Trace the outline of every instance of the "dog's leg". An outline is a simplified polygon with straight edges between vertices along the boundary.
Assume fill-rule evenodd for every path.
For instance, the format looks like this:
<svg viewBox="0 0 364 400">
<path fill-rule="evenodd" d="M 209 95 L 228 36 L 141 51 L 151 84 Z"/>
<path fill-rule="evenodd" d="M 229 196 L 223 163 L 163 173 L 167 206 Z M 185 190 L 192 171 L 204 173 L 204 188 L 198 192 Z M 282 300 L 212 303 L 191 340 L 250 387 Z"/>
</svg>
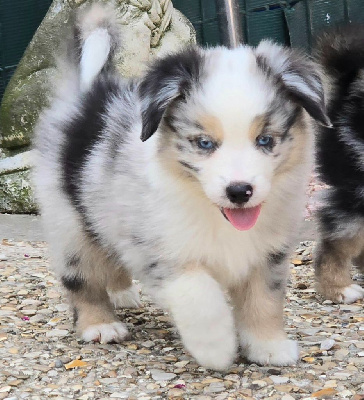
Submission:
<svg viewBox="0 0 364 400">
<path fill-rule="evenodd" d="M 103 343 L 114 342 L 121 342 L 127 335 L 127 330 L 124 324 L 120 322 L 115 314 L 106 289 L 108 275 L 113 273 L 116 264 L 101 250 L 95 245 L 84 245 L 70 257 L 69 256 L 66 268 L 62 270 L 61 280 L 69 295 L 70 301 L 74 311 L 76 330 L 83 340 L 88 341 L 95 341 Z"/>
<path fill-rule="evenodd" d="M 283 305 L 285 294 L 286 277 L 288 268 L 288 263 L 279 262 L 269 266 L 254 270 L 249 277 L 249 280 L 235 287 L 231 291 L 231 295 L 234 306 L 235 316 L 240 338 L 240 341 L 244 354 L 248 360 L 263 365 L 268 364 L 281 366 L 294 364 L 298 359 L 299 353 L 296 341 L 288 340 L 284 331 L 283 312 Z"/>
<path fill-rule="evenodd" d="M 235 357 L 237 344 L 232 312 L 227 302 L 224 294 L 220 286 L 208 273 L 196 266 L 190 266 L 184 273 L 172 280 L 163 282 L 163 287 L 156 292 L 157 298 L 165 304 L 169 309 L 180 333 L 185 346 L 202 366 L 217 370 L 224 370 L 230 366 Z"/>
<path fill-rule="evenodd" d="M 358 285 L 353 283 L 350 273 L 352 264 L 352 260 L 359 256 L 362 250 L 363 240 L 357 236 L 343 239 L 322 238 L 318 244 L 315 259 L 315 271 L 317 283 L 317 290 L 327 299 L 331 300 L 336 303 L 351 303 L 364 297 L 364 290 Z"/>
<path fill-rule="evenodd" d="M 122 267 L 118 267 L 113 274 L 109 274 L 107 284 L 107 288 L 111 303 L 113 304 L 115 308 L 136 308 L 141 307 L 141 303 L 138 289 L 135 284 L 133 284 L 132 280 L 128 272 Z"/>
</svg>

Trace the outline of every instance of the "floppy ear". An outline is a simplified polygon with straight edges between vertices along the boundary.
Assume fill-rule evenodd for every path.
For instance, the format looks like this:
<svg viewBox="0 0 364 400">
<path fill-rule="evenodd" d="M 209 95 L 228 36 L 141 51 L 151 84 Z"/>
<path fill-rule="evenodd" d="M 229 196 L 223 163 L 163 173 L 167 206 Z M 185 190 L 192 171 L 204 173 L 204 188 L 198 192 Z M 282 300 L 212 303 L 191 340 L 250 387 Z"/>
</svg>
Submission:
<svg viewBox="0 0 364 400">
<path fill-rule="evenodd" d="M 160 123 L 164 113 L 173 100 L 186 97 L 191 88 L 194 83 L 198 82 L 203 59 L 201 52 L 196 48 L 191 47 L 177 54 L 167 56 L 156 61 L 146 74 L 139 86 L 139 92 L 142 103 L 142 127 L 141 140 L 145 141 L 155 133 Z"/>
<path fill-rule="evenodd" d="M 323 85 L 320 76 L 319 67 L 305 56 L 293 50 L 284 48 L 270 41 L 262 41 L 256 49 L 256 54 L 257 64 L 268 76 L 276 81 L 288 98 L 305 109 L 309 115 L 320 123 L 325 126 L 331 127 L 332 125 L 326 111 Z"/>
</svg>

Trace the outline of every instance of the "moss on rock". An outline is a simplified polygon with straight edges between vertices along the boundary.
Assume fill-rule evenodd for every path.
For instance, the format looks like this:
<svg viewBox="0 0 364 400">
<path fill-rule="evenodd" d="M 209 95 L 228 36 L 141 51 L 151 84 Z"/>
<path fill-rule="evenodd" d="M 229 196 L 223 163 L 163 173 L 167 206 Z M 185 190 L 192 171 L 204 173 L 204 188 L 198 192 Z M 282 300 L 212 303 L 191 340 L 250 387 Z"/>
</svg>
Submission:
<svg viewBox="0 0 364 400">
<path fill-rule="evenodd" d="M 30 183 L 30 170 L 25 170 L 3 175 L 0 176 L 0 212 L 7 213 L 36 213 L 37 209 Z"/>
</svg>

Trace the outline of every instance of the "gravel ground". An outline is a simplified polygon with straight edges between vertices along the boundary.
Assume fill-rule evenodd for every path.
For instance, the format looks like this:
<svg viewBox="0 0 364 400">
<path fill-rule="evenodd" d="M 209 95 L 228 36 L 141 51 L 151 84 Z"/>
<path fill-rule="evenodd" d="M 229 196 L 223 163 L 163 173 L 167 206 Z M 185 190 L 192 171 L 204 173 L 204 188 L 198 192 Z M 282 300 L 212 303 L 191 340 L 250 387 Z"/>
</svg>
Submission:
<svg viewBox="0 0 364 400">
<path fill-rule="evenodd" d="M 71 322 L 71 315 L 58 283 L 48 268 L 47 245 L 43 242 L 14 242 L 4 239 L 0 244 L 0 371 L 0 399 L 116 399 L 269 399 L 364 399 L 364 322 L 363 303 L 358 302 L 352 305 L 335 305 L 316 296 L 313 287 L 313 272 L 311 264 L 312 242 L 302 242 L 292 257 L 292 270 L 285 311 L 286 327 L 290 337 L 298 339 L 301 347 L 300 362 L 294 367 L 261 367 L 239 358 L 227 373 L 217 373 L 200 367 L 183 348 L 177 333 L 171 324 L 168 315 L 150 303 L 148 298 L 143 297 L 144 308 L 134 310 L 122 310 L 118 315 L 127 323 L 133 338 L 121 345 L 84 344 L 75 336 Z M 360 281 L 358 273 L 355 278 Z"/>
</svg>

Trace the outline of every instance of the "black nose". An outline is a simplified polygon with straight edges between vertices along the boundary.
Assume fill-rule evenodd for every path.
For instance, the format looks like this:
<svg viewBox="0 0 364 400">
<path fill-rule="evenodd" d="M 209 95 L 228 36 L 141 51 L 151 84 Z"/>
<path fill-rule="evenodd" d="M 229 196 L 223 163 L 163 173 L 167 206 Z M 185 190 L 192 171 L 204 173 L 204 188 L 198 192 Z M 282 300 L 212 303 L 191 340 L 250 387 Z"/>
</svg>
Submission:
<svg viewBox="0 0 364 400">
<path fill-rule="evenodd" d="M 237 182 L 230 184 L 226 189 L 226 193 L 229 200 L 233 203 L 238 204 L 242 204 L 248 202 L 251 197 L 252 197 L 253 193 L 253 187 L 250 185 L 244 182 Z"/>
</svg>

